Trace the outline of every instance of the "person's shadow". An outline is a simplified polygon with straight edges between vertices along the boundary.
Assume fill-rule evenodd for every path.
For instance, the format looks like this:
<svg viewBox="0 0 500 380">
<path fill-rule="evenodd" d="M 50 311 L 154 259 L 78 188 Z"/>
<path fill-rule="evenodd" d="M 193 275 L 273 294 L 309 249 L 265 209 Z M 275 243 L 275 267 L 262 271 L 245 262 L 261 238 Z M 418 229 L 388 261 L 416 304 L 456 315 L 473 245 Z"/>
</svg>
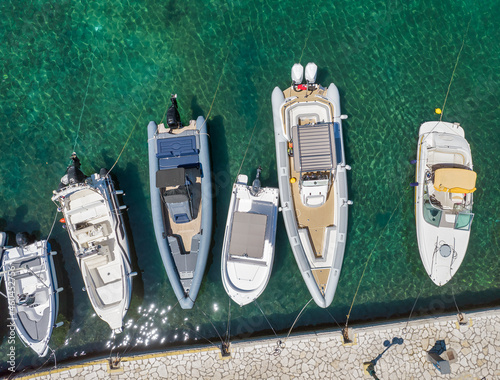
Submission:
<svg viewBox="0 0 500 380">
<path fill-rule="evenodd" d="M 444 340 L 437 340 L 435 344 L 428 352 L 430 353 L 434 353 L 438 355 L 440 355 L 444 352 L 446 351 L 446 344 Z"/>
<path fill-rule="evenodd" d="M 394 345 L 398 344 L 399 345 L 403 344 L 404 340 L 403 338 L 394 337 L 391 343 L 389 340 L 385 340 L 383 344 L 385 348 L 383 352 L 379 354 L 376 358 L 371 361 L 374 367 L 375 366 L 377 362 L 378 362 L 388 349 Z"/>
</svg>

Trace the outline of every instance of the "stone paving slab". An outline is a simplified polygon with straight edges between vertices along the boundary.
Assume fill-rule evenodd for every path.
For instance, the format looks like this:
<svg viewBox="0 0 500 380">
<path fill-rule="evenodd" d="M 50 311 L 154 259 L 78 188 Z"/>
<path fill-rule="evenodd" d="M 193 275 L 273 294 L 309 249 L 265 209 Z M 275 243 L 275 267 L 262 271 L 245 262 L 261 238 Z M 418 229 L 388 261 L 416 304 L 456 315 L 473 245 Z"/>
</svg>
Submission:
<svg viewBox="0 0 500 380">
<path fill-rule="evenodd" d="M 374 361 L 376 374 L 381 379 L 423 379 L 428 380 L 433 378 L 469 380 L 475 379 L 482 380 L 500 379 L 500 308 L 466 314 L 466 325 L 458 325 L 456 315 L 435 318 L 431 317 L 412 321 L 372 325 L 350 329 L 350 338 L 355 342 L 350 345 L 344 344 L 339 330 L 291 336 L 286 342 L 286 346 L 279 355 L 275 355 L 277 339 L 265 339 L 231 344 L 231 358 L 222 360 L 219 349 L 210 347 L 127 357 L 122 359 L 119 370 L 110 373 L 108 361 L 102 360 L 26 376 L 22 379 L 70 379 L 81 380 L 104 379 L 229 379 L 281 379 L 368 379 L 372 378 L 364 371 L 364 363 Z M 451 361 L 451 374 L 442 375 L 436 367 L 427 360 L 427 352 L 434 347 L 446 348 L 447 352 L 455 351 L 456 359 Z"/>
</svg>

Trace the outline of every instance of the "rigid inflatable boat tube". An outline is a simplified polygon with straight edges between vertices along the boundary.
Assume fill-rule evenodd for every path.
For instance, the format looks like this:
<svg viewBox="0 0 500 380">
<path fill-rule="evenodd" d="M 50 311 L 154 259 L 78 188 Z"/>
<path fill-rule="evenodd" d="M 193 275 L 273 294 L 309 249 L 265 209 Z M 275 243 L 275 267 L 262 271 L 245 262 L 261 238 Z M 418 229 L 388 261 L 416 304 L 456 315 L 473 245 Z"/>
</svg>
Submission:
<svg viewBox="0 0 500 380">
<path fill-rule="evenodd" d="M 275 137 L 277 166 L 279 182 L 280 196 L 280 200 L 282 208 L 283 218 L 291 247 L 299 269 L 308 288 L 310 293 L 317 305 L 323 308 L 328 307 L 334 297 L 327 303 L 315 281 L 309 263 L 306 258 L 305 253 L 298 235 L 298 226 L 294 215 L 292 201 L 290 197 L 290 189 L 284 189 L 283 186 L 289 186 L 288 178 L 289 174 L 285 174 L 287 181 L 282 181 L 281 168 L 288 166 L 280 159 L 280 143 L 286 142 L 283 131 L 281 116 L 281 108 L 285 99 L 283 93 L 278 86 L 273 90 L 272 97 L 273 118 Z M 292 240 L 296 240 L 298 244 L 292 244 Z"/>
<path fill-rule="evenodd" d="M 204 274 L 210 247 L 212 228 L 213 215 L 212 210 L 213 199 L 212 195 L 211 172 L 209 152 L 209 147 L 207 129 L 207 125 L 204 118 L 201 116 L 196 119 L 197 130 L 199 131 L 199 140 L 200 144 L 199 151 L 199 160 L 201 164 L 202 176 L 201 182 L 202 204 L 201 227 L 201 233 L 199 251 L 193 279 L 191 286 L 189 295 L 191 304 L 190 309 L 193 305 L 192 300 L 196 300 Z"/>
<path fill-rule="evenodd" d="M 164 229 L 163 219 L 162 215 L 160 194 L 156 186 L 156 173 L 158 169 L 158 160 L 156 156 L 155 149 L 156 140 L 154 136 L 157 129 L 157 124 L 152 120 L 148 125 L 148 142 L 149 164 L 151 206 L 155 235 L 162 260 L 168 277 L 175 294 L 182 308 L 187 309 L 192 308 L 193 303 L 189 298 L 185 297 L 184 291 L 170 250 Z"/>
</svg>

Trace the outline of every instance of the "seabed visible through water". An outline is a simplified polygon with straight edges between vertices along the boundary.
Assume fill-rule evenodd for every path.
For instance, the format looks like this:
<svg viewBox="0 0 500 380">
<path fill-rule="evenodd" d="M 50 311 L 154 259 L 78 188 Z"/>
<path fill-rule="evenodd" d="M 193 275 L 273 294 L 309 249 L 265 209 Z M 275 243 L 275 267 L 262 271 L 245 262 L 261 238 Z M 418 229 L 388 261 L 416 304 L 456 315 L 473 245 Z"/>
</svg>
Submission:
<svg viewBox="0 0 500 380">
<path fill-rule="evenodd" d="M 114 355 L 125 356 L 221 341 L 228 334 L 233 341 L 273 335 L 271 327 L 280 334 L 286 334 L 310 297 L 293 257 L 281 218 L 278 222 L 277 247 L 271 280 L 257 303 L 240 308 L 230 304 L 220 277 L 220 256 L 232 183 L 240 171 L 252 178 L 258 165 L 262 166 L 261 184 L 277 187 L 270 94 L 275 86 L 289 87 L 292 63 L 317 63 L 319 84 L 335 83 L 340 91 L 342 112 L 350 117 L 342 123 L 347 162 L 352 168 L 348 175 L 350 207 L 346 251 L 339 285 L 332 305 L 326 311 L 310 303 L 294 326 L 294 333 L 343 326 L 356 291 L 357 295 L 350 316 L 350 325 L 408 317 L 413 308 L 412 318 L 460 310 L 497 306 L 500 300 L 499 261 L 500 228 L 498 191 L 500 138 L 497 122 L 500 118 L 498 84 L 500 80 L 500 16 L 498 0 L 481 5 L 466 0 L 410 3 L 394 1 L 319 1 L 314 4 L 296 0 L 274 3 L 262 1 L 108 2 L 80 2 L 8 1 L 0 2 L 0 54 L 2 58 L 0 86 L 0 229 L 12 235 L 23 230 L 40 239 L 48 235 L 57 211 L 50 199 L 74 150 L 79 154 L 86 175 L 117 163 L 112 172 L 117 186 L 124 190 L 134 269 L 140 273 L 134 280 L 131 307 L 126 316 L 124 332 L 116 337 L 92 311 L 67 234 L 57 222 L 51 235 L 60 286 L 64 286 L 58 320 L 66 323 L 54 331 L 50 345 L 55 350 L 58 364 Z M 177 305 L 156 246 L 150 211 L 146 127 L 150 120 L 161 121 L 172 93 L 177 93 L 183 123 L 202 115 L 207 118 L 215 192 L 213 242 L 203 282 L 194 310 L 181 310 Z M 418 129 L 421 122 L 440 118 L 433 110 L 442 106 L 469 20 L 470 25 L 444 111 L 443 120 L 461 123 L 471 147 L 475 170 L 478 174 L 472 229 L 467 256 L 452 282 L 439 289 L 428 279 L 420 260 L 415 233 L 413 183 Z M 16 339 L 16 374 L 54 367 L 54 357 L 39 358 Z M 8 374 L 8 321 L 0 324 L 0 373 Z M 6 310 L 6 301 L 1 298 L 0 309 Z M 368 257 L 368 267 L 357 290 Z M 368 359 L 381 353 L 376 349 Z"/>
</svg>

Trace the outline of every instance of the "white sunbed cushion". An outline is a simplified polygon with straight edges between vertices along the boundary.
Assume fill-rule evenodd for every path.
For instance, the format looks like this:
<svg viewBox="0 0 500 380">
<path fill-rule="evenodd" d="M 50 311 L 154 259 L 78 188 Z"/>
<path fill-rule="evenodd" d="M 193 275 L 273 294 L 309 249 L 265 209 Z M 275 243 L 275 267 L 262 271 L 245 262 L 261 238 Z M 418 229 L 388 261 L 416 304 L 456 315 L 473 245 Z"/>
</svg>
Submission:
<svg viewBox="0 0 500 380">
<path fill-rule="evenodd" d="M 81 208 L 75 211 L 71 211 L 70 218 L 72 224 L 76 224 L 88 221 L 96 218 L 102 216 L 107 215 L 106 207 L 102 204 L 98 204 L 97 207 L 85 208 Z"/>
<path fill-rule="evenodd" d="M 121 281 L 115 281 L 117 282 L 110 283 L 100 287 L 96 288 L 96 290 L 103 303 L 109 305 L 121 301 L 123 297 L 122 292 L 122 286 Z"/>
<path fill-rule="evenodd" d="M 110 283 L 117 280 L 120 280 L 122 277 L 121 265 L 116 262 L 112 262 L 108 264 L 97 268 L 98 272 L 104 283 Z"/>
</svg>

